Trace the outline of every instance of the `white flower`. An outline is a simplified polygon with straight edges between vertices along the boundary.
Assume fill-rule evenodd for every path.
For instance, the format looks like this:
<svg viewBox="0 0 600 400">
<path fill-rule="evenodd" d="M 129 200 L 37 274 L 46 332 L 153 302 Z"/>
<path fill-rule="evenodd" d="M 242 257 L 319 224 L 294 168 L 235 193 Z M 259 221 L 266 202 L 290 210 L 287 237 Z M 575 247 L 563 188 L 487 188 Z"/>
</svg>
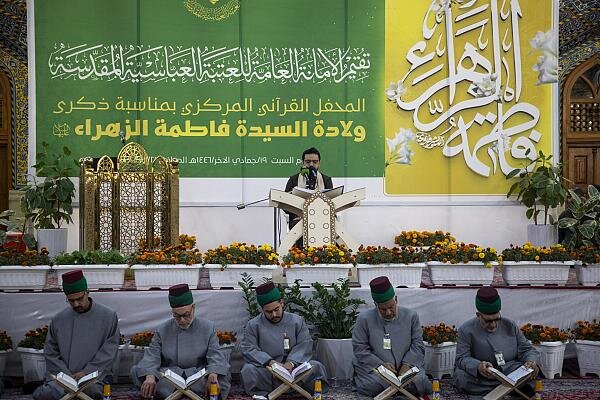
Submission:
<svg viewBox="0 0 600 400">
<path fill-rule="evenodd" d="M 537 32 L 534 38 L 530 39 L 530 44 L 532 49 L 546 52 L 555 53 L 556 50 L 557 38 L 554 31 L 550 30 L 544 33 L 540 31 Z"/>
<path fill-rule="evenodd" d="M 545 52 L 543 56 L 538 57 L 538 62 L 533 66 L 533 70 L 538 71 L 538 80 L 537 85 L 558 82 L 558 59 L 554 54 Z"/>
<path fill-rule="evenodd" d="M 401 98 L 406 92 L 407 90 L 404 86 L 402 80 L 401 82 L 400 80 L 396 83 L 391 82 L 389 86 L 386 90 L 385 92 L 388 99 L 390 101 L 398 102 Z"/>
<path fill-rule="evenodd" d="M 389 157 L 386 162 L 386 166 L 394 163 L 399 164 L 411 164 L 411 158 L 414 153 L 410 147 L 410 143 L 416 138 L 416 134 L 410 129 L 400 128 L 393 139 L 386 138 L 389 152 Z"/>
<path fill-rule="evenodd" d="M 485 77 L 479 82 L 474 82 L 476 97 L 487 97 L 492 95 L 496 93 L 496 78 L 497 78 L 495 74 L 491 74 Z"/>
</svg>

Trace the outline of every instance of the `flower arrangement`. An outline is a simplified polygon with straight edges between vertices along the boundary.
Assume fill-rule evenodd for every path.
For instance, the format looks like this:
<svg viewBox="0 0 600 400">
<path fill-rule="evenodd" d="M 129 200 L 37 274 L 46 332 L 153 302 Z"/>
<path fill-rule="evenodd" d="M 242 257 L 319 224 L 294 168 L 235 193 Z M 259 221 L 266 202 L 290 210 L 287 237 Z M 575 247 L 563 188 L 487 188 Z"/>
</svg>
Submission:
<svg viewBox="0 0 600 400">
<path fill-rule="evenodd" d="M 568 339 L 568 333 L 563 330 L 559 330 L 559 328 L 555 327 L 541 325 L 528 323 L 520 328 L 526 338 L 530 340 L 534 344 L 538 344 L 541 342 L 551 342 L 555 341 L 566 342 Z"/>
<path fill-rule="evenodd" d="M 279 257 L 269 244 L 264 244 L 258 247 L 241 242 L 235 242 L 228 246 L 222 245 L 214 249 L 210 249 L 206 251 L 203 257 L 204 264 L 219 264 L 223 266 L 230 264 L 245 264 L 266 265 L 279 265 Z"/>
<path fill-rule="evenodd" d="M 71 253 L 62 253 L 56 256 L 53 261 L 55 265 L 95 265 L 122 264 L 126 263 L 126 258 L 119 252 L 115 250 L 106 251 L 98 250 L 93 250 L 91 251 L 74 251 Z"/>
<path fill-rule="evenodd" d="M 328 244 L 324 246 L 303 248 L 302 249 L 295 246 L 290 249 L 288 254 L 284 255 L 282 266 L 285 267 L 289 267 L 295 264 L 303 265 L 328 264 L 337 264 L 354 263 L 354 257 L 349 249 L 343 245 Z"/>
<path fill-rule="evenodd" d="M 10 249 L 0 251 L 0 265 L 4 266 L 13 265 L 29 266 L 44 265 L 49 265 L 50 261 L 47 249 L 42 248 L 40 252 L 33 250 L 28 250 L 21 252 L 16 248 L 8 248 Z"/>
<path fill-rule="evenodd" d="M 571 335 L 573 339 L 577 340 L 581 340 L 600 341 L 600 321 L 595 319 L 591 321 L 577 321 L 577 326 L 571 330 Z"/>
<path fill-rule="evenodd" d="M 442 322 L 438 325 L 424 326 L 422 327 L 423 333 L 423 341 L 427 342 L 433 346 L 438 345 L 445 342 L 457 342 L 458 335 L 458 331 L 454 325 L 450 326 Z"/>
<path fill-rule="evenodd" d="M 453 242 L 437 242 L 435 246 L 428 251 L 428 261 L 436 261 L 453 264 L 472 262 L 473 261 L 483 262 L 486 267 L 492 267 L 492 262 L 498 260 L 497 251 L 493 248 L 484 248 L 474 244 L 469 244 Z"/>
<path fill-rule="evenodd" d="M 426 253 L 412 247 L 393 247 L 393 248 L 369 246 L 365 247 L 361 245 L 355 257 L 356 264 L 407 264 L 424 262 L 428 259 Z"/>
<path fill-rule="evenodd" d="M 136 333 L 131 337 L 130 342 L 131 346 L 141 347 L 147 347 L 149 346 L 154 335 L 154 331 L 144 331 Z"/>
<path fill-rule="evenodd" d="M 141 241 L 139 249 L 129 257 L 128 261 L 129 265 L 138 264 L 148 265 L 153 264 L 180 264 L 187 265 L 200 264 L 202 261 L 202 255 L 199 249 L 195 248 L 196 242 L 196 237 L 183 234 L 179 236 L 179 244 L 170 246 L 163 249 L 147 249 Z"/>
<path fill-rule="evenodd" d="M 433 246 L 437 242 L 442 242 L 446 241 L 451 242 L 455 242 L 456 240 L 450 233 L 441 231 L 439 230 L 434 232 L 424 231 L 416 231 L 402 231 L 401 234 L 395 237 L 394 243 L 401 246 Z"/>
<path fill-rule="evenodd" d="M 537 262 L 550 261 L 568 261 L 572 259 L 571 254 L 567 251 L 565 247 L 560 244 L 554 245 L 549 248 L 543 247 L 534 247 L 530 242 L 526 242 L 522 247 L 510 245 L 508 249 L 503 250 L 500 261 L 514 261 L 518 262 L 523 261 L 533 261 Z"/>
<path fill-rule="evenodd" d="M 11 337 L 10 337 L 6 331 L 0 331 L 0 351 L 4 351 L 11 350 L 13 345 Z"/>
<path fill-rule="evenodd" d="M 18 343 L 18 347 L 29 348 L 39 350 L 43 350 L 45 342 L 48 331 L 48 325 L 33 330 L 29 330 L 25 335 L 24 339 Z"/>
<path fill-rule="evenodd" d="M 572 258 L 581 261 L 585 265 L 600 264 L 600 247 L 592 247 L 588 246 L 588 247 L 583 246 L 578 249 L 574 250 L 571 254 Z"/>
<path fill-rule="evenodd" d="M 216 334 L 218 338 L 220 346 L 231 345 L 237 341 L 236 333 L 233 331 L 225 331 L 217 330 Z"/>
</svg>

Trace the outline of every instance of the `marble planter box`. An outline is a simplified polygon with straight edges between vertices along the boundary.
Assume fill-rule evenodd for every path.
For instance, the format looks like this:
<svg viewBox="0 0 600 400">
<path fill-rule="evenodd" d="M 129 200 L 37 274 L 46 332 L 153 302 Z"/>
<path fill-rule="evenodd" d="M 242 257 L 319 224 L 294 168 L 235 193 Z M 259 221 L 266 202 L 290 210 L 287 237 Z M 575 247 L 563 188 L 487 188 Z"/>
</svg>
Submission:
<svg viewBox="0 0 600 400">
<path fill-rule="evenodd" d="M 505 261 L 502 265 L 502 272 L 503 278 L 508 285 L 517 285 L 521 284 L 540 285 L 553 284 L 563 286 L 567 283 L 570 267 L 574 262 L 537 262 L 523 261 L 519 262 L 509 261 Z"/>
<path fill-rule="evenodd" d="M 566 343 L 560 342 L 542 342 L 539 344 L 532 345 L 540 352 L 540 368 L 542 372 L 547 379 L 554 379 L 555 375 L 558 374 L 562 377 L 562 372 Z"/>
<path fill-rule="evenodd" d="M 424 342 L 425 348 L 425 365 L 426 373 L 431 375 L 435 379 L 441 379 L 444 375 L 448 375 L 452 376 L 454 368 L 457 342 L 444 342 L 438 345 L 432 346 L 428 342 Z"/>
<path fill-rule="evenodd" d="M 178 284 L 185 283 L 192 289 L 198 288 L 199 278 L 200 264 L 196 264 L 188 266 L 180 264 L 166 265 L 133 265 L 131 268 L 134 272 L 136 288 L 140 290 L 155 288 L 167 289 L 171 286 Z"/>
<path fill-rule="evenodd" d="M 413 264 L 378 264 L 374 265 L 368 264 L 357 264 L 357 274 L 360 285 L 364 288 L 368 288 L 371 280 L 380 276 L 387 276 L 394 287 L 404 286 L 405 287 L 420 287 L 423 269 L 427 267 L 425 263 L 415 263 Z"/>
<path fill-rule="evenodd" d="M 595 286 L 600 285 L 600 264 L 592 264 L 584 266 L 580 264 L 575 265 L 577 279 L 580 284 L 584 286 Z"/>
<path fill-rule="evenodd" d="M 240 289 L 238 282 L 242 281 L 242 274 L 247 273 L 253 280 L 256 287 L 261 284 L 267 279 L 272 279 L 273 271 L 278 267 L 275 265 L 264 265 L 260 266 L 253 264 L 232 264 L 224 266 L 224 267 L 219 264 L 206 264 L 204 267 L 208 269 L 210 282 L 212 288 L 232 287 L 236 289 Z"/>
<path fill-rule="evenodd" d="M 483 262 L 472 262 L 461 264 L 453 264 L 434 261 L 429 261 L 427 264 L 431 280 L 433 285 L 491 285 L 494 275 L 494 267 L 497 263 L 492 263 L 492 267 L 486 267 Z"/>
<path fill-rule="evenodd" d="M 289 268 L 284 269 L 287 285 L 293 285 L 296 279 L 301 279 L 300 286 L 309 286 L 313 283 L 318 282 L 324 285 L 330 285 L 333 283 L 338 283 L 338 279 L 348 279 L 348 271 L 352 268 L 352 264 L 318 264 L 314 265 L 294 265 Z"/>
<path fill-rule="evenodd" d="M 53 270 L 56 270 L 57 274 L 59 287 L 62 287 L 62 275 L 70 270 L 79 269 L 83 270 L 84 276 L 85 276 L 90 289 L 121 288 L 124 283 L 125 271 L 129 266 L 126 264 L 116 264 L 108 265 L 57 265 L 53 266 Z"/>
<path fill-rule="evenodd" d="M 594 374 L 600 377 L 600 341 L 577 340 L 576 345 L 576 349 L 580 373 L 582 377 L 589 373 Z"/>
<path fill-rule="evenodd" d="M 48 272 L 51 266 L 45 265 L 40 266 L 0 266 L 0 289 L 7 290 L 32 289 L 42 290 L 45 286 Z"/>
</svg>

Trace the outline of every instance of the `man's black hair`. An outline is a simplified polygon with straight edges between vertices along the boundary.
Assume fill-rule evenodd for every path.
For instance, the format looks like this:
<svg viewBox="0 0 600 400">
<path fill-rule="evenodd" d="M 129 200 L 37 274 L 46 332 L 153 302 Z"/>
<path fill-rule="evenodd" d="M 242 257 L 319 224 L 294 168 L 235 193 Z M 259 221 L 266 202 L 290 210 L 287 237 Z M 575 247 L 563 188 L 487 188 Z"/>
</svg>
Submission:
<svg viewBox="0 0 600 400">
<path fill-rule="evenodd" d="M 302 157 L 302 161 L 304 161 L 305 155 L 308 154 L 315 154 L 318 156 L 319 160 L 319 162 L 321 158 L 320 153 L 315 147 L 311 147 L 303 152 Z"/>
</svg>

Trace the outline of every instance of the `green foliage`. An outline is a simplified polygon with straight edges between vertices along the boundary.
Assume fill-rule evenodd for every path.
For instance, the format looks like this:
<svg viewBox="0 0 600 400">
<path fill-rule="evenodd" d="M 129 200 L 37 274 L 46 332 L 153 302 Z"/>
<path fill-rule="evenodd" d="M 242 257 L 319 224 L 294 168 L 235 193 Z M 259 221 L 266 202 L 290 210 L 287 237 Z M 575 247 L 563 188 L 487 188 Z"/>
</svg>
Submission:
<svg viewBox="0 0 600 400">
<path fill-rule="evenodd" d="M 562 244 L 571 250 L 583 246 L 600 246 L 600 192 L 592 185 L 589 184 L 586 197 L 580 197 L 573 190 L 569 190 L 569 205 L 567 211 L 570 216 L 565 216 L 559 219 L 558 224 L 559 228 L 568 229 Z"/>
<path fill-rule="evenodd" d="M 358 307 L 365 303 L 362 299 L 350 298 L 350 284 L 348 279 L 339 279 L 337 283 L 333 283 L 330 289 L 317 282 L 312 285 L 314 289 L 311 297 L 306 297 L 302 295 L 298 281 L 291 287 L 287 289 L 285 298 L 288 303 L 290 310 L 304 317 L 307 322 L 315 326 L 319 337 L 329 339 L 342 339 L 351 338 L 353 327 L 359 314 Z"/>
<path fill-rule="evenodd" d="M 250 316 L 250 319 L 255 317 L 260 314 L 261 310 L 256 298 L 256 292 L 252 289 L 255 287 L 255 283 L 252 277 L 248 273 L 244 272 L 242 275 L 242 281 L 238 282 L 238 283 L 242 289 L 243 297 L 247 304 L 247 310 Z"/>
<path fill-rule="evenodd" d="M 537 158 L 531 160 L 527 157 L 524 169 L 515 169 L 508 174 L 506 178 L 509 179 L 515 178 L 516 182 L 511 186 L 506 196 L 509 197 L 515 193 L 517 194 L 517 200 L 527 207 L 526 217 L 533 220 L 536 225 L 538 224 L 538 216 L 543 210 L 544 214 L 543 224 L 554 223 L 554 218 L 549 214 L 549 210 L 564 205 L 567 192 L 565 181 L 561 174 L 562 167 L 560 163 L 553 167 L 551 160 L 553 155 L 546 156 L 540 149 Z M 529 155 L 531 149 L 528 149 L 524 155 Z"/>
<path fill-rule="evenodd" d="M 1 212 L 0 213 L 0 246 L 6 242 L 7 231 L 11 231 L 14 227 L 14 223 L 8 219 L 15 214 L 13 210 L 6 210 Z"/>
<path fill-rule="evenodd" d="M 126 264 L 126 259 L 119 251 L 113 250 L 108 251 L 98 250 L 94 250 L 90 251 L 75 251 L 71 253 L 61 253 L 54 258 L 54 265 L 93 265 L 116 264 Z"/>
<path fill-rule="evenodd" d="M 36 229 L 47 229 L 60 228 L 61 222 L 72 222 L 71 214 L 73 213 L 72 203 L 75 193 L 75 186 L 68 176 L 73 175 L 73 168 L 77 166 L 77 162 L 69 157 L 72 153 L 67 147 L 63 147 L 62 152 L 50 153 L 48 143 L 42 142 L 42 151 L 37 153 L 38 162 L 34 165 L 38 178 L 42 176 L 46 177 L 40 182 L 36 181 L 25 188 L 25 193 L 20 204 L 26 217 L 31 219 Z"/>
</svg>

